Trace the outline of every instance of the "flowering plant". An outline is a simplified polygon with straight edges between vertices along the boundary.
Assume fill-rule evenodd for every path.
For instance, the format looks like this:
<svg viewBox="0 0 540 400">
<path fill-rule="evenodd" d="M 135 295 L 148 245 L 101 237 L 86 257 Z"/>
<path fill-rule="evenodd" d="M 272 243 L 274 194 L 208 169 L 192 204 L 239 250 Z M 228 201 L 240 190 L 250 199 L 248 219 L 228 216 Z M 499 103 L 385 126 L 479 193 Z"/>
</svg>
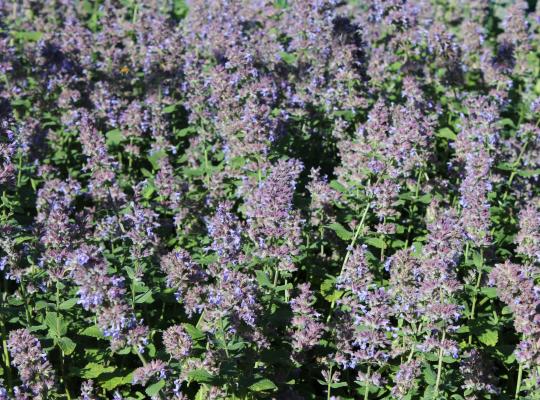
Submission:
<svg viewBox="0 0 540 400">
<path fill-rule="evenodd" d="M 184 0 L 0 1 L 0 400 L 47 399 L 450 399 L 540 399 L 540 4 L 535 1 L 325 0 Z"/>
</svg>

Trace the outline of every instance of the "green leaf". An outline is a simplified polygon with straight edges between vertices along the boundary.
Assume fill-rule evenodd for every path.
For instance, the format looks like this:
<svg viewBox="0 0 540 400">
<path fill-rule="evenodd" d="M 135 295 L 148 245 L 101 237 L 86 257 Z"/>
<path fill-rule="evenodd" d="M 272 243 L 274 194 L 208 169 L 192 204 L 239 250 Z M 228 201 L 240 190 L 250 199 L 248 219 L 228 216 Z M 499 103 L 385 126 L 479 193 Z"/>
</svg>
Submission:
<svg viewBox="0 0 540 400">
<path fill-rule="evenodd" d="M 139 304 L 144 303 L 150 304 L 154 302 L 154 299 L 152 295 L 152 291 L 151 289 L 142 294 L 137 296 L 135 299 L 135 303 Z"/>
<path fill-rule="evenodd" d="M 513 164 L 506 162 L 502 162 L 504 163 L 498 163 L 496 167 L 501 170 L 510 171 L 511 171 L 515 170 L 515 166 Z"/>
<path fill-rule="evenodd" d="M 425 380 L 428 385 L 434 385 L 436 382 L 436 375 L 432 368 L 428 365 L 423 370 L 423 375 Z"/>
<path fill-rule="evenodd" d="M 533 170 L 518 170 L 517 173 L 520 176 L 528 178 L 535 176 L 538 176 L 540 173 L 540 169 L 535 169 Z"/>
<path fill-rule="evenodd" d="M 279 55 L 283 60 L 286 63 L 290 65 L 295 65 L 297 61 L 297 57 L 295 54 L 289 53 L 283 51 L 279 53 Z"/>
<path fill-rule="evenodd" d="M 339 223 L 336 222 L 329 225 L 327 225 L 327 228 L 331 229 L 336 232 L 337 236 L 346 241 L 348 241 L 353 238 L 353 233 L 348 230 Z"/>
<path fill-rule="evenodd" d="M 45 323 L 48 327 L 52 335 L 53 336 L 60 337 L 64 336 L 67 332 L 67 323 L 63 321 L 62 317 L 55 312 L 46 312 Z"/>
<path fill-rule="evenodd" d="M 40 310 L 48 307 L 49 305 L 54 306 L 54 304 L 53 303 L 49 303 L 45 301 L 41 300 L 36 302 L 35 307 L 36 310 Z"/>
<path fill-rule="evenodd" d="M 100 339 L 101 339 L 105 338 L 101 330 L 98 326 L 94 325 L 85 329 L 81 332 L 80 333 L 81 335 L 88 336 Z"/>
<path fill-rule="evenodd" d="M 450 128 L 446 127 L 438 131 L 436 135 L 438 137 L 445 138 L 449 140 L 456 140 L 457 138 L 457 136 Z"/>
<path fill-rule="evenodd" d="M 75 350 L 76 346 L 76 345 L 72 340 L 67 337 L 62 337 L 58 340 L 58 344 L 61 349 L 65 355 L 70 355 Z"/>
<path fill-rule="evenodd" d="M 268 391 L 277 389 L 277 387 L 271 380 L 264 378 L 249 386 L 249 390 L 255 392 Z"/>
<path fill-rule="evenodd" d="M 273 285 L 268 276 L 264 271 L 256 270 L 255 272 L 257 280 L 257 281 L 261 287 L 273 287 Z"/>
<path fill-rule="evenodd" d="M 42 32 L 32 31 L 12 31 L 11 34 L 14 38 L 25 41 L 32 42 L 39 41 L 43 35 L 43 33 Z"/>
<path fill-rule="evenodd" d="M 483 259 L 481 254 L 477 252 L 474 252 L 473 255 L 473 261 L 474 265 L 478 268 L 481 268 L 483 264 Z"/>
<path fill-rule="evenodd" d="M 162 113 L 165 114 L 173 113 L 176 109 L 176 104 L 174 104 L 167 106 L 162 109 Z"/>
<path fill-rule="evenodd" d="M 27 241 L 33 241 L 35 238 L 31 236 L 20 236 L 14 239 L 14 241 L 15 244 L 20 244 Z"/>
<path fill-rule="evenodd" d="M 156 189 L 153 185 L 149 184 L 147 184 L 144 188 L 142 192 L 143 197 L 148 200 L 149 198 L 150 200 L 152 196 Z"/>
<path fill-rule="evenodd" d="M 161 389 L 165 386 L 165 379 L 164 381 L 163 379 L 147 387 L 146 391 L 145 391 L 147 395 L 151 397 L 157 395 Z"/>
<path fill-rule="evenodd" d="M 197 130 L 191 126 L 179 130 L 175 132 L 175 135 L 178 137 L 184 137 L 197 132 Z"/>
<path fill-rule="evenodd" d="M 148 156 L 148 160 L 152 165 L 155 170 L 158 170 L 160 166 L 159 167 L 159 162 L 162 158 L 166 157 L 167 153 L 163 150 L 153 152 L 151 155 Z"/>
<path fill-rule="evenodd" d="M 431 203 L 432 199 L 432 195 L 428 193 L 423 195 L 418 198 L 418 201 L 424 204 L 428 204 Z"/>
<path fill-rule="evenodd" d="M 493 330 L 487 330 L 478 337 L 478 338 L 481 342 L 487 346 L 493 347 L 494 346 L 498 343 L 498 332 Z"/>
<path fill-rule="evenodd" d="M 107 145 L 112 146 L 118 145 L 123 141 L 124 137 L 122 133 L 119 129 L 113 129 L 115 130 L 107 131 L 106 136 L 107 140 L 106 141 Z"/>
<path fill-rule="evenodd" d="M 504 118 L 498 121 L 498 122 L 501 126 L 505 127 L 506 126 L 513 128 L 515 127 L 515 125 L 514 121 L 509 118 Z"/>
<path fill-rule="evenodd" d="M 201 387 L 198 391 L 195 397 L 195 400 L 206 400 L 208 397 L 209 390 L 207 386 L 201 386 Z"/>
<path fill-rule="evenodd" d="M 335 278 L 329 278 L 324 280 L 321 284 L 320 291 L 323 295 L 326 300 L 330 302 L 331 302 L 335 301 L 339 299 L 343 293 L 343 291 L 339 291 L 335 290 Z"/>
<path fill-rule="evenodd" d="M 233 158 L 227 162 L 234 168 L 240 168 L 244 166 L 247 162 L 247 160 L 243 157 L 238 156 Z"/>
<path fill-rule="evenodd" d="M 188 323 L 187 323 L 182 324 L 182 325 L 186 331 L 194 341 L 198 341 L 203 339 L 206 337 L 203 331 L 199 330 L 198 328 L 193 325 Z"/>
<path fill-rule="evenodd" d="M 493 298 L 497 298 L 497 292 L 496 288 L 488 287 L 482 287 L 481 289 L 481 293 L 485 295 L 487 297 L 491 299 Z"/>
<path fill-rule="evenodd" d="M 385 244 L 383 240 L 379 238 L 367 238 L 365 242 L 369 245 L 380 249 L 385 248 Z"/>
<path fill-rule="evenodd" d="M 110 373 L 114 371 L 115 367 L 111 366 L 107 367 L 101 364 L 100 364 L 92 362 L 85 366 L 82 372 L 82 377 L 86 379 L 94 379 L 105 373 Z"/>
<path fill-rule="evenodd" d="M 335 382 L 337 383 L 332 383 L 331 382 L 330 387 L 335 389 L 348 386 L 349 384 L 346 382 Z"/>
<path fill-rule="evenodd" d="M 341 184 L 341 183 L 336 180 L 332 180 L 329 185 L 331 188 L 341 193 L 345 193 L 347 192 L 347 188 Z"/>
<path fill-rule="evenodd" d="M 76 305 L 78 300 L 77 298 L 73 298 L 65 301 L 60 304 L 59 304 L 58 308 L 62 310 L 65 310 L 70 309 Z"/>
<path fill-rule="evenodd" d="M 214 376 L 205 370 L 203 369 L 197 369 L 193 370 L 188 373 L 188 378 L 196 382 L 201 383 L 209 383 L 213 381 L 214 380 Z"/>
<path fill-rule="evenodd" d="M 101 384 L 101 387 L 106 390 L 112 390 L 121 385 L 125 383 L 130 383 L 128 382 L 124 382 L 124 377 L 120 376 L 118 376 L 107 380 Z"/>
</svg>

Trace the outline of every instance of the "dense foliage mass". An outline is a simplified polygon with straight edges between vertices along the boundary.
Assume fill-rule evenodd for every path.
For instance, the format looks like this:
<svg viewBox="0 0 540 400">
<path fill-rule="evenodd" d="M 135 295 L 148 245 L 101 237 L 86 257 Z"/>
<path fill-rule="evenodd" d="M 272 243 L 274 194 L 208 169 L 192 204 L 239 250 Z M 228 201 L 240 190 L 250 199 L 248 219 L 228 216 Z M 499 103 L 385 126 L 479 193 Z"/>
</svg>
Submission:
<svg viewBox="0 0 540 400">
<path fill-rule="evenodd" d="M 373 399 L 540 399 L 540 9 L 534 1 L 436 0 L 238 0 L 142 1 L 0 0 L 0 399 Z"/>
</svg>

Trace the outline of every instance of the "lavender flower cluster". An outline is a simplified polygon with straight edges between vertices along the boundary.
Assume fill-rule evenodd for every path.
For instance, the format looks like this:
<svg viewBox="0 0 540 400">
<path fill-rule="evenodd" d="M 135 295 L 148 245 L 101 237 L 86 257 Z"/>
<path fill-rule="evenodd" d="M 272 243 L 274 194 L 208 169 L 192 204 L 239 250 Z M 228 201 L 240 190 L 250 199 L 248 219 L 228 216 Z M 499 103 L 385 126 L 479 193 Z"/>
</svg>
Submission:
<svg viewBox="0 0 540 400">
<path fill-rule="evenodd" d="M 540 399 L 540 2 L 535 0 L 468 1 L 400 0 L 96 0 L 90 1 L 0 0 L 0 400 L 292 399 Z"/>
</svg>

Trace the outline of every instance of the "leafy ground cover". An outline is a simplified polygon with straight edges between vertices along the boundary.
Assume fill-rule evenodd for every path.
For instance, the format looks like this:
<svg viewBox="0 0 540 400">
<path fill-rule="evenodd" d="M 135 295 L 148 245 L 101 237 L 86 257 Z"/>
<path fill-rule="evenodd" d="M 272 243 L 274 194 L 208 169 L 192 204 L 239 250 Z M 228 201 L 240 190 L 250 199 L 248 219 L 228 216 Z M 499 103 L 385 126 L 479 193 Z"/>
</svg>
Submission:
<svg viewBox="0 0 540 400">
<path fill-rule="evenodd" d="M 0 400 L 9 399 L 489 399 L 540 399 L 540 40 L 540 10 L 535 1 L 278 0 L 102 1 L 0 1 Z"/>
</svg>

